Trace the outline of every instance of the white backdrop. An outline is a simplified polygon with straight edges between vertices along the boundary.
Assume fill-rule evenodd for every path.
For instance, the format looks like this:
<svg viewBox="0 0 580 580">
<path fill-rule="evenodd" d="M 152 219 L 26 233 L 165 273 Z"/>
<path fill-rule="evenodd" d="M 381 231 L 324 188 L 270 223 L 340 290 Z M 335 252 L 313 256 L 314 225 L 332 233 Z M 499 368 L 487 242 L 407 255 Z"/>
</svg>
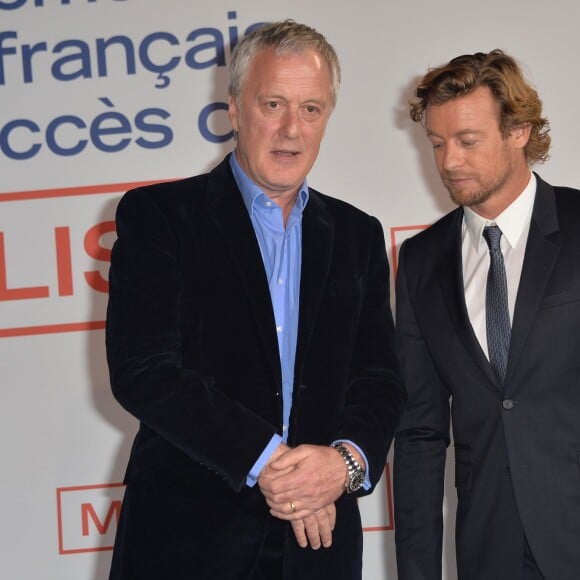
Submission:
<svg viewBox="0 0 580 580">
<path fill-rule="evenodd" d="M 110 394 L 104 355 L 104 324 L 109 250 L 114 239 L 113 216 L 118 198 L 133 183 L 189 176 L 210 169 L 233 147 L 223 106 L 227 99 L 226 70 L 231 43 L 254 23 L 291 17 L 320 29 L 337 49 L 343 67 L 343 86 L 319 159 L 308 181 L 322 191 L 350 201 L 382 220 L 393 266 L 399 241 L 452 207 L 434 171 L 429 144 L 408 119 L 406 105 L 415 77 L 461 53 L 503 48 L 523 63 L 543 99 L 552 127 L 552 158 L 539 172 L 551 183 L 579 187 L 577 108 L 580 4 L 575 0 L 489 0 L 485 3 L 454 0 L 416 3 L 376 0 L 342 3 L 331 0 L 295 0 L 291 2 L 216 0 L 0 0 L 0 374 L 1 380 L 0 577 L 7 580 L 105 580 L 122 492 L 121 482 L 136 424 L 116 403 Z M 361 502 L 365 532 L 364 580 L 396 579 L 389 467 L 376 493 Z M 455 579 L 452 536 L 454 497 L 450 464 L 444 569 L 447 580 Z"/>
</svg>

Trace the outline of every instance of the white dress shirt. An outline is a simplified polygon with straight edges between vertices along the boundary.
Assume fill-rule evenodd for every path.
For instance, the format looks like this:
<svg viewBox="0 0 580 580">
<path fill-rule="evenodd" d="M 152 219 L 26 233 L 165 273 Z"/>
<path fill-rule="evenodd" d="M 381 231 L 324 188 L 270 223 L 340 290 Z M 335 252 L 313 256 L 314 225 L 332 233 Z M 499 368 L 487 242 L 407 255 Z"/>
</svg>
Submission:
<svg viewBox="0 0 580 580">
<path fill-rule="evenodd" d="M 468 316 L 481 347 L 489 359 L 486 334 L 485 291 L 490 260 L 488 246 L 482 234 L 485 226 L 497 225 L 503 233 L 500 243 L 505 265 L 508 289 L 508 304 L 511 324 L 513 320 L 514 311 L 531 219 L 536 190 L 536 179 L 532 172 L 531 177 L 525 189 L 506 209 L 493 220 L 483 218 L 468 207 L 464 207 L 464 216 L 462 228 L 462 265 L 464 290 Z"/>
</svg>

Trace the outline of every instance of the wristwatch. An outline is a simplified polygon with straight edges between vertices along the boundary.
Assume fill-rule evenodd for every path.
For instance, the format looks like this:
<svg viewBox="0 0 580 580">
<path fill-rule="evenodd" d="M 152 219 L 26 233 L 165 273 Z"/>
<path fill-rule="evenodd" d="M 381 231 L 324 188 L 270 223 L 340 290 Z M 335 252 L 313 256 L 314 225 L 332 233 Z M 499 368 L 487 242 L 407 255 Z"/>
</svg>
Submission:
<svg viewBox="0 0 580 580">
<path fill-rule="evenodd" d="M 338 452 L 345 463 L 347 470 L 347 477 L 345 483 L 346 493 L 352 493 L 360 489 L 364 482 L 366 474 L 365 470 L 361 466 L 358 462 L 346 447 L 346 446 L 339 442 L 332 445 Z"/>
</svg>

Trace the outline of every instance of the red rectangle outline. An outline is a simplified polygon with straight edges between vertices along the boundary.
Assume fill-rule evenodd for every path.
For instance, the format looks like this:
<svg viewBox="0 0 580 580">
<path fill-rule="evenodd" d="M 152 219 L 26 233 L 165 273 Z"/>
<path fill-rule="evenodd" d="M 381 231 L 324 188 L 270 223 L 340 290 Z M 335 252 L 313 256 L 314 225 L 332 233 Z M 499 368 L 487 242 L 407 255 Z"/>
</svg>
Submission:
<svg viewBox="0 0 580 580">
<path fill-rule="evenodd" d="M 74 187 L 0 193 L 0 202 L 33 200 L 66 197 L 124 192 L 134 188 L 161 182 L 166 180 L 156 180 L 152 181 L 130 182 L 121 183 Z M 81 331 L 98 330 L 105 328 L 105 321 L 82 322 L 22 327 L 0 329 L 0 338 L 28 336 Z"/>
<path fill-rule="evenodd" d="M 95 195 L 118 192 L 123 192 L 135 188 L 161 182 L 167 180 L 149 180 L 151 181 L 131 182 L 73 187 L 23 191 L 0 193 L 0 202 L 17 201 L 77 196 L 90 195 Z"/>
<path fill-rule="evenodd" d="M 0 338 L 15 337 L 40 335 L 58 333 L 73 332 L 95 330 L 100 330 L 105 328 L 105 321 L 93 321 L 91 322 L 71 323 L 22 327 L 0 329 Z"/>
<path fill-rule="evenodd" d="M 393 272 L 396 274 L 398 263 L 398 256 L 396 238 L 396 232 L 415 230 L 423 230 L 429 227 L 429 225 L 411 225 L 409 226 L 401 226 L 391 227 L 390 231 L 391 249 L 392 255 L 391 255 L 393 267 Z"/>
<path fill-rule="evenodd" d="M 390 466 L 388 462 L 385 466 L 385 479 L 387 502 L 387 508 L 389 515 L 390 526 L 377 526 L 363 527 L 363 532 L 391 531 L 394 530 L 394 522 L 393 505 L 392 492 L 391 479 Z"/>
<path fill-rule="evenodd" d="M 63 555 L 81 553 L 108 551 L 113 548 L 108 547 L 85 549 L 76 549 L 64 550 L 63 545 L 62 503 L 61 496 L 63 492 L 82 491 L 94 489 L 104 489 L 120 487 L 124 487 L 124 483 L 111 483 L 109 484 L 102 484 L 78 486 L 60 487 L 56 489 L 57 499 L 58 540 L 59 544 L 59 554 Z M 363 527 L 363 532 L 392 531 L 394 527 L 393 504 L 390 466 L 387 462 L 385 466 L 385 482 L 387 503 L 390 525 L 386 526 L 375 526 Z"/>
<path fill-rule="evenodd" d="M 103 484 L 63 487 L 56 488 L 57 500 L 58 538 L 59 546 L 59 554 L 63 555 L 81 553 L 108 551 L 113 548 L 108 547 L 85 549 L 75 549 L 65 550 L 63 547 L 63 538 L 62 507 L 61 496 L 63 492 L 82 491 L 94 489 L 104 489 L 120 487 L 124 487 L 124 483 L 112 483 L 108 484 Z M 390 525 L 386 526 L 375 526 L 363 527 L 363 532 L 392 531 L 394 527 L 393 504 L 390 466 L 387 462 L 385 466 L 385 482 L 387 503 Z"/>
<path fill-rule="evenodd" d="M 122 192 L 135 188 L 167 180 L 154 180 L 152 181 L 128 182 L 88 186 L 34 190 L 15 192 L 0 193 L 0 202 L 17 201 L 88 195 Z M 105 328 L 105 321 L 92 321 L 90 322 L 81 322 L 0 329 L 0 338 L 18 337 L 70 332 L 97 330 Z M 426 229 L 427 225 L 417 225 L 415 226 L 407 226 L 391 227 L 390 232 L 393 270 L 396 274 L 397 266 L 396 232 Z"/>
<path fill-rule="evenodd" d="M 63 546 L 63 536 L 62 509 L 61 496 L 63 492 L 80 491 L 95 489 L 103 489 L 119 487 L 124 487 L 124 483 L 111 483 L 109 484 L 102 484 L 66 487 L 60 487 L 56 489 L 58 532 L 58 542 L 59 554 L 62 555 L 108 551 L 112 550 L 112 547 L 91 548 L 83 549 L 75 549 L 65 550 Z"/>
</svg>

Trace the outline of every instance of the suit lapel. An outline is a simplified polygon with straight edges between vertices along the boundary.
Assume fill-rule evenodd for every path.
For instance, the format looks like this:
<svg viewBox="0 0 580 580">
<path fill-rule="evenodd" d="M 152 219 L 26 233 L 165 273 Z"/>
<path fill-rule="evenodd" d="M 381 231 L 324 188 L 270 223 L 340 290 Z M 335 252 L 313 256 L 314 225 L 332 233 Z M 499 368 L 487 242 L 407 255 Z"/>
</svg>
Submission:
<svg viewBox="0 0 580 580">
<path fill-rule="evenodd" d="M 495 387 L 500 388 L 499 384 L 476 336 L 470 321 L 465 300 L 462 265 L 461 237 L 463 218 L 463 210 L 459 208 L 454 212 L 451 226 L 448 230 L 448 237 L 443 247 L 443 254 L 444 258 L 441 263 L 438 278 L 447 307 L 450 318 L 465 348 L 477 366 Z"/>
<path fill-rule="evenodd" d="M 212 171 L 209 177 L 207 191 L 207 204 L 209 217 L 215 225 L 223 242 L 227 246 L 234 269 L 240 281 L 240 290 L 246 294 L 251 307 L 257 330 L 263 344 L 266 356 L 274 375 L 281 382 L 281 373 L 274 315 L 263 260 L 250 218 L 229 166 L 229 156 Z"/>
<path fill-rule="evenodd" d="M 523 348 L 535 318 L 548 281 L 560 249 L 556 208 L 554 189 L 536 175 L 537 183 L 537 189 L 518 291 L 514 314 L 506 379 L 508 385 L 510 376 L 514 371 L 521 356 Z"/>
<path fill-rule="evenodd" d="M 299 320 L 296 360 L 296 381 L 300 381 L 302 374 L 302 364 L 305 359 L 322 297 L 327 284 L 332 254 L 334 231 L 332 217 L 318 194 L 310 189 L 310 196 L 302 218 L 302 259 L 300 289 Z"/>
</svg>

